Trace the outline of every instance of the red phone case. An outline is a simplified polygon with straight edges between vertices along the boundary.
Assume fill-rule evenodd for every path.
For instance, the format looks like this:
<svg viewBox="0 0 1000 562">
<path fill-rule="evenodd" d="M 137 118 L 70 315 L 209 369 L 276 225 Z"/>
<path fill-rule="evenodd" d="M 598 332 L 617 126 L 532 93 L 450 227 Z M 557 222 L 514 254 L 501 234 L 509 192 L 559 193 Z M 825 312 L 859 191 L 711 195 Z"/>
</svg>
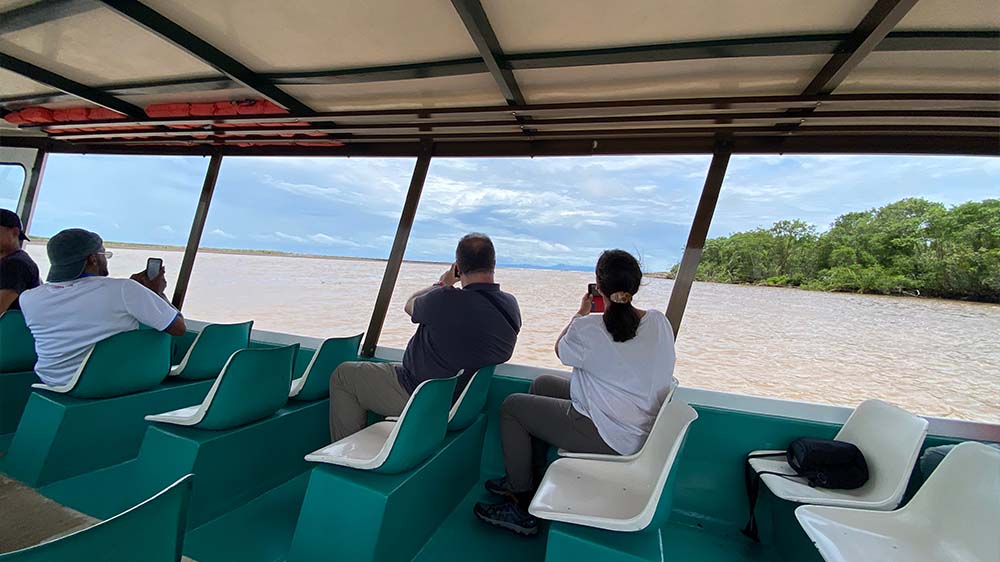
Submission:
<svg viewBox="0 0 1000 562">
<path fill-rule="evenodd" d="M 605 310 L 605 305 L 604 300 L 602 296 L 593 296 L 592 299 L 591 313 L 603 313 Z"/>
</svg>

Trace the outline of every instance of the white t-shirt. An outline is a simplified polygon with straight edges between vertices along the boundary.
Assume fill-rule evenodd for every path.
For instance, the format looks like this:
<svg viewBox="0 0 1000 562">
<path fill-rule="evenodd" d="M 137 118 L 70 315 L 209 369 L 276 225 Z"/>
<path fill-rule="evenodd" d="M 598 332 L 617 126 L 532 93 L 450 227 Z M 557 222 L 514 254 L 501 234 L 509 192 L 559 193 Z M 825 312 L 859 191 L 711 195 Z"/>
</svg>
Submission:
<svg viewBox="0 0 1000 562">
<path fill-rule="evenodd" d="M 45 284 L 20 294 L 20 303 L 26 323 L 34 338 L 38 359 L 34 370 L 45 385 L 56 386 L 67 384 L 81 364 L 88 350 L 96 343 L 119 333 L 137 329 L 140 322 L 160 331 L 164 330 L 172 324 L 178 313 L 171 305 L 154 293 L 134 280 L 92 276 L 66 282 Z"/>
<path fill-rule="evenodd" d="M 672 329 L 662 312 L 649 309 L 640 321 L 636 336 L 625 342 L 615 342 L 605 326 L 601 315 L 590 315 L 573 320 L 566 334 L 558 343 L 559 356 L 563 364 L 573 367 L 571 382 L 572 407 L 592 420 L 601 436 L 610 447 L 624 455 L 635 453 L 642 447 L 661 405 L 672 383 L 675 360 L 674 339 Z"/>
</svg>

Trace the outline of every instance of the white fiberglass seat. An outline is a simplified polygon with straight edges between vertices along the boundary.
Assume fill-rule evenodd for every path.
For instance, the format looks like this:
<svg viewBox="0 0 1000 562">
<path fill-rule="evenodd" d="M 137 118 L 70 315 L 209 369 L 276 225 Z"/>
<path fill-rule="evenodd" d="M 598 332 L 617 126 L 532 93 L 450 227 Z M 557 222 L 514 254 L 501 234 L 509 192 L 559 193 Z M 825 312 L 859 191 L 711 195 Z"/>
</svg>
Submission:
<svg viewBox="0 0 1000 562">
<path fill-rule="evenodd" d="M 635 532 L 661 522 L 669 515 L 671 494 L 665 488 L 691 423 L 698 417 L 694 409 L 684 402 L 673 401 L 664 405 L 642 451 L 632 460 L 621 462 L 610 462 L 603 460 L 572 458 L 558 459 L 550 465 L 529 507 L 529 512 L 535 517 L 615 531 Z"/>
<path fill-rule="evenodd" d="M 950 452 L 907 505 L 898 510 L 887 513 L 827 506 L 799 506 L 794 514 L 827 562 L 995 562 L 1000 560 L 1000 536 L 997 525 L 1000 520 L 1000 451 L 978 443 L 969 442 L 958 445 Z"/>
<path fill-rule="evenodd" d="M 810 487 L 804 478 L 791 479 L 769 474 L 761 475 L 761 480 L 776 497 L 798 503 L 858 508 L 885 511 L 895 509 L 901 501 L 927 432 L 928 422 L 900 408 L 878 400 L 867 400 L 858 406 L 835 437 L 836 440 L 852 443 L 860 449 L 868 465 L 869 479 L 864 486 L 851 490 L 841 490 Z M 782 457 L 750 459 L 750 464 L 756 472 L 766 471 L 794 475 L 794 471 Z M 751 455 L 767 453 L 784 453 L 784 451 L 753 451 Z"/>
<path fill-rule="evenodd" d="M 640 455 L 645 447 L 645 443 L 636 453 L 628 455 L 614 455 L 594 453 L 581 453 L 571 452 L 564 449 L 559 449 L 557 454 L 561 457 L 570 458 L 581 458 L 599 460 L 604 460 L 620 462 L 633 460 Z M 675 391 L 679 385 L 679 381 L 675 378 L 672 378 L 672 382 L 664 399 L 659 412 L 654 420 L 653 427 L 658 423 L 663 413 L 665 407 L 671 400 Z M 650 432 L 653 431 L 651 426 Z"/>
<path fill-rule="evenodd" d="M 306 456 L 307 461 L 343 466 L 360 470 L 368 470 L 386 473 L 397 473 L 407 471 L 427 459 L 439 446 L 447 431 L 449 407 L 458 376 L 445 379 L 429 379 L 417 386 L 396 422 L 378 422 Z"/>
</svg>

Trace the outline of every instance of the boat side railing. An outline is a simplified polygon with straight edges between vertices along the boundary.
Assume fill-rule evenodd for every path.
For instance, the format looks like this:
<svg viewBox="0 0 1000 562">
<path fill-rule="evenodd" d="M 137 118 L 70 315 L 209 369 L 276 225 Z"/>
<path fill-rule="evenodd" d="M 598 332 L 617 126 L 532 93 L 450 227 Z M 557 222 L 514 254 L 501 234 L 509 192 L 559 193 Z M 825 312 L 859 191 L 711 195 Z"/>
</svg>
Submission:
<svg viewBox="0 0 1000 562">
<path fill-rule="evenodd" d="M 686 387 L 682 385 L 675 393 L 675 397 L 692 405 L 738 411 L 756 414 L 834 424 L 843 424 L 854 408 L 784 399 L 761 397 L 734 393 Z M 1000 424 L 978 421 L 922 416 L 929 421 L 929 434 L 949 438 L 1000 442 Z M 254 328 L 251 335 L 253 341 L 282 345 L 298 343 L 307 348 L 316 348 L 322 343 L 323 338 L 262 330 Z M 497 367 L 496 375 L 532 380 L 544 374 L 569 375 L 567 370 L 554 369 L 507 363 Z M 376 358 L 392 361 L 401 361 L 404 350 L 397 348 L 378 346 L 375 354 Z M 199 330 L 209 322 L 186 319 L 189 329 Z M 879 398 L 873 396 L 864 398 Z"/>
</svg>

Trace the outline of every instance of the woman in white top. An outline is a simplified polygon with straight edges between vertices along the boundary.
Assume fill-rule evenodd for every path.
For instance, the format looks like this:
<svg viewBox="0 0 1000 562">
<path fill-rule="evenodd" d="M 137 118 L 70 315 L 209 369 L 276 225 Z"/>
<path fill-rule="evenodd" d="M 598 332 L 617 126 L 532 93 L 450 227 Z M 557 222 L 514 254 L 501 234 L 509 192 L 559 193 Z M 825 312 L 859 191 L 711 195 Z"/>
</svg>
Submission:
<svg viewBox="0 0 1000 562">
<path fill-rule="evenodd" d="M 637 259 L 623 250 L 610 250 L 602 253 L 596 267 L 597 289 L 608 305 L 603 315 L 591 314 L 592 299 L 589 293 L 582 298 L 580 309 L 557 339 L 555 350 L 562 363 L 573 368 L 571 378 L 544 374 L 533 381 L 529 394 L 513 394 L 504 401 L 501 411 L 501 436 L 507 476 L 485 482 L 487 491 L 507 498 L 502 504 L 478 503 L 473 511 L 482 521 L 525 535 L 537 534 L 538 523 L 527 511 L 535 486 L 533 471 L 538 474 L 544 465 L 548 445 L 574 452 L 628 455 L 637 452 L 643 445 L 655 418 L 674 380 L 672 375 L 675 361 L 673 331 L 660 311 L 636 309 L 630 302 L 640 287 L 642 275 Z"/>
</svg>

